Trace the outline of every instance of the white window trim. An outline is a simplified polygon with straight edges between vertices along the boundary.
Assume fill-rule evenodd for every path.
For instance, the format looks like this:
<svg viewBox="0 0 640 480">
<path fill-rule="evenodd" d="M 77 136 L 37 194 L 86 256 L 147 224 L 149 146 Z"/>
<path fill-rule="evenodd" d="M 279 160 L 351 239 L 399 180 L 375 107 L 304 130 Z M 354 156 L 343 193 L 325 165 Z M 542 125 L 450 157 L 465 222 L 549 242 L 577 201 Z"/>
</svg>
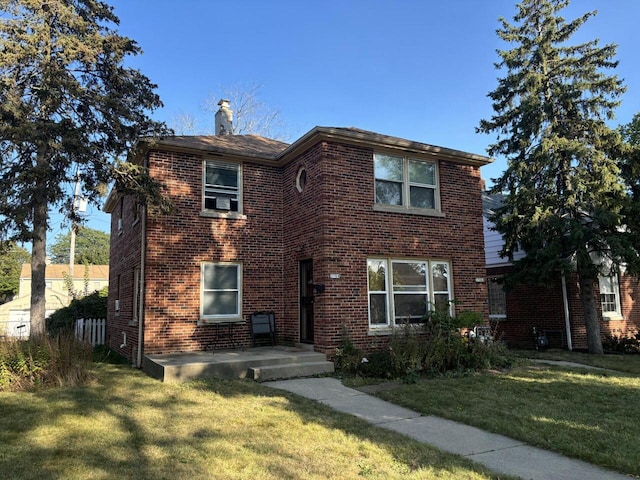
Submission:
<svg viewBox="0 0 640 480">
<path fill-rule="evenodd" d="M 141 297 L 140 292 L 141 268 L 138 266 L 136 266 L 133 271 L 133 306 L 132 319 L 130 323 L 132 325 L 136 325 L 138 322 L 139 309 L 140 305 L 140 299 Z"/>
<path fill-rule="evenodd" d="M 452 265 L 450 261 L 439 259 L 425 259 L 382 257 L 371 257 L 366 260 L 367 278 L 367 300 L 369 327 L 370 334 L 385 334 L 382 332 L 389 332 L 398 326 L 395 320 L 395 309 L 393 285 L 393 263 L 426 263 L 428 271 L 427 284 L 428 310 L 432 309 L 435 302 L 434 294 L 443 293 L 445 291 L 434 291 L 433 286 L 433 266 L 439 264 L 443 264 L 447 265 L 448 282 L 447 286 L 450 305 L 450 314 L 454 316 L 453 299 L 453 280 Z M 369 290 L 369 278 L 368 269 L 369 261 L 380 261 L 385 262 L 386 269 L 385 282 L 386 291 L 373 291 Z M 370 294 L 385 294 L 386 298 L 386 324 L 371 324 Z"/>
<path fill-rule="evenodd" d="M 247 217 L 243 215 L 243 164 L 239 162 L 223 161 L 212 158 L 204 158 L 202 164 L 201 202 L 201 209 L 200 216 L 205 217 L 219 218 L 242 219 Z M 205 206 L 206 196 L 205 192 L 206 188 L 206 170 L 208 162 L 216 163 L 222 165 L 237 167 L 238 171 L 238 188 L 237 186 L 238 207 L 238 211 L 231 211 L 211 209 L 207 209 Z"/>
<path fill-rule="evenodd" d="M 240 322 L 243 320 L 242 315 L 242 283 L 243 285 L 242 263 L 236 262 L 202 262 L 200 272 L 200 307 L 199 324 L 212 324 L 225 322 Z M 236 266 L 237 268 L 238 295 L 236 307 L 237 311 L 237 315 L 205 315 L 203 311 L 204 307 L 204 295 L 205 291 L 204 286 L 204 270 L 206 265 Z"/>
<path fill-rule="evenodd" d="M 612 287 L 614 291 L 613 293 L 615 297 L 615 311 L 605 312 L 602 308 L 602 302 L 600 298 L 599 298 L 602 314 L 603 319 L 608 320 L 618 320 L 623 319 L 620 297 L 619 279 L 617 274 L 614 274 L 610 276 L 599 276 L 598 279 L 600 294 L 602 294 L 601 290 L 602 280 L 605 279 L 608 283 L 610 278 L 610 282 Z"/>
<path fill-rule="evenodd" d="M 403 162 L 402 196 L 403 200 L 403 205 L 395 205 L 380 203 L 376 202 L 376 183 L 377 179 L 374 172 L 374 187 L 373 210 L 376 211 L 398 213 L 407 213 L 426 216 L 445 217 L 441 210 L 440 195 L 439 168 L 439 162 L 436 160 L 428 160 L 395 153 L 386 153 L 382 152 L 375 152 L 373 160 L 375 173 L 375 167 L 376 155 L 387 155 L 402 158 Z M 434 176 L 436 184 L 432 185 L 421 184 L 414 182 L 410 182 L 409 173 L 409 162 L 410 160 L 433 164 L 435 168 Z M 410 186 L 416 186 L 426 188 L 434 188 L 434 198 L 435 208 L 431 209 L 414 207 L 410 206 Z"/>
<path fill-rule="evenodd" d="M 368 323 L 370 329 L 382 329 L 389 328 L 391 324 L 390 319 L 390 311 L 389 304 L 390 306 L 389 293 L 389 259 L 383 258 L 367 258 L 366 264 L 367 278 L 367 285 L 368 293 L 367 297 L 368 315 Z M 375 291 L 370 290 L 369 277 L 369 261 L 375 261 L 384 262 L 385 268 L 385 286 L 386 290 L 382 291 L 374 290 Z M 386 322 L 383 324 L 372 324 L 371 319 L 371 294 L 385 294 Z"/>
</svg>

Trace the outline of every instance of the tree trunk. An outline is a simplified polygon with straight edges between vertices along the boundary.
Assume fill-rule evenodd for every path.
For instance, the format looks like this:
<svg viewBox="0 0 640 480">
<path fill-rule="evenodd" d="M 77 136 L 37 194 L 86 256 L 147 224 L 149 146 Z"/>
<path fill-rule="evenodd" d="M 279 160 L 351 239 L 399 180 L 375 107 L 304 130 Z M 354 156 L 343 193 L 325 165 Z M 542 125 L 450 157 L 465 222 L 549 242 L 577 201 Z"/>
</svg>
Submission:
<svg viewBox="0 0 640 480">
<path fill-rule="evenodd" d="M 595 297 L 594 285 L 596 279 L 594 276 L 579 269 L 578 274 L 580 289 L 580 295 L 584 313 L 586 327 L 588 351 L 593 354 L 603 354 L 603 350 L 600 331 L 600 327 Z"/>
<path fill-rule="evenodd" d="M 45 328 L 46 298 L 45 292 L 46 290 L 45 271 L 46 267 L 46 240 L 47 218 L 47 203 L 43 205 L 36 205 L 34 208 L 34 227 L 32 247 L 31 272 L 31 293 L 30 316 L 30 335 L 35 336 L 44 334 Z"/>
<path fill-rule="evenodd" d="M 33 213 L 33 235 L 32 244 L 31 275 L 30 332 L 32 336 L 44 335 L 45 331 L 46 299 L 46 282 L 45 278 L 46 268 L 46 237 L 48 225 L 48 207 L 47 190 L 44 186 L 46 175 L 40 175 L 41 180 L 32 197 Z M 40 171 L 45 170 L 46 161 L 43 154 L 39 152 L 37 162 Z"/>
</svg>

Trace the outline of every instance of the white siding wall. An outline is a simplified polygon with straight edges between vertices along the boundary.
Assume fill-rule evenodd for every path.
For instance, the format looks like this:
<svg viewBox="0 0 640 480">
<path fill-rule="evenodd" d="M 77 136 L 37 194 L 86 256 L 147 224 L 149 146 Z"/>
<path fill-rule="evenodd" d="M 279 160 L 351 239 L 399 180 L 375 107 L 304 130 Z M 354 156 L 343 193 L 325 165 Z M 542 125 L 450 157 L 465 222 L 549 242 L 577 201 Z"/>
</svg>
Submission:
<svg viewBox="0 0 640 480">
<path fill-rule="evenodd" d="M 485 261 L 487 267 L 493 267 L 510 265 L 511 263 L 508 258 L 503 258 L 500 256 L 500 252 L 504 244 L 502 237 L 497 231 L 492 230 L 493 224 L 484 217 L 483 218 L 483 224 L 485 247 Z M 514 254 L 514 261 L 524 257 L 524 252 L 519 251 Z"/>
</svg>

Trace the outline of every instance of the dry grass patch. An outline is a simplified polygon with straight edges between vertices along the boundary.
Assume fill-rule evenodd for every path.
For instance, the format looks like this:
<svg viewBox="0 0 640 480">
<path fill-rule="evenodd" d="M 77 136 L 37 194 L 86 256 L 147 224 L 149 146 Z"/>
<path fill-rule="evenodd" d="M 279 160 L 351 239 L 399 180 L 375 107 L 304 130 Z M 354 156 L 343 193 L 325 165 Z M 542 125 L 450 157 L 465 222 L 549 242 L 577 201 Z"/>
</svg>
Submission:
<svg viewBox="0 0 640 480">
<path fill-rule="evenodd" d="M 250 479 L 403 478 L 482 479 L 499 477 L 456 456 L 443 453 L 399 435 L 370 425 L 354 417 L 336 412 L 320 404 L 250 382 L 230 381 L 194 382 L 181 385 L 162 384 L 124 366 L 102 365 L 96 369 L 96 383 L 84 387 L 56 389 L 32 393 L 17 392 L 0 394 L 0 470 L 7 479 L 44 479 L 59 478 L 88 479 Z"/>
</svg>

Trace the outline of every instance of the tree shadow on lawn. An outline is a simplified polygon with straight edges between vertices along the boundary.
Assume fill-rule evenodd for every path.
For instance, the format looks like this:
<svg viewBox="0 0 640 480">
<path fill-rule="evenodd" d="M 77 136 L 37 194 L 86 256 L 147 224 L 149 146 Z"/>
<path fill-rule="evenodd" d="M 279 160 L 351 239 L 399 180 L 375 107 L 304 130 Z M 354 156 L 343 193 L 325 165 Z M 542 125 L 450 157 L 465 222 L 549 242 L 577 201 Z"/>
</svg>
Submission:
<svg viewBox="0 0 640 480">
<path fill-rule="evenodd" d="M 86 387 L 53 389 L 30 393 L 0 394 L 0 470 L 5 478 L 55 479 L 62 478 L 147 478 L 162 479 L 228 478 L 229 471 L 234 478 L 311 478 L 375 476 L 378 463 L 368 463 L 375 449 L 380 449 L 393 459 L 391 468 L 398 478 L 407 474 L 429 472 L 434 476 L 450 472 L 450 477 L 494 478 L 484 470 L 463 459 L 436 450 L 309 400 L 246 381 L 200 381 L 177 385 L 163 384 L 125 366 L 98 366 L 97 382 Z M 356 468 L 351 472 L 336 470 L 342 468 Z"/>
</svg>

